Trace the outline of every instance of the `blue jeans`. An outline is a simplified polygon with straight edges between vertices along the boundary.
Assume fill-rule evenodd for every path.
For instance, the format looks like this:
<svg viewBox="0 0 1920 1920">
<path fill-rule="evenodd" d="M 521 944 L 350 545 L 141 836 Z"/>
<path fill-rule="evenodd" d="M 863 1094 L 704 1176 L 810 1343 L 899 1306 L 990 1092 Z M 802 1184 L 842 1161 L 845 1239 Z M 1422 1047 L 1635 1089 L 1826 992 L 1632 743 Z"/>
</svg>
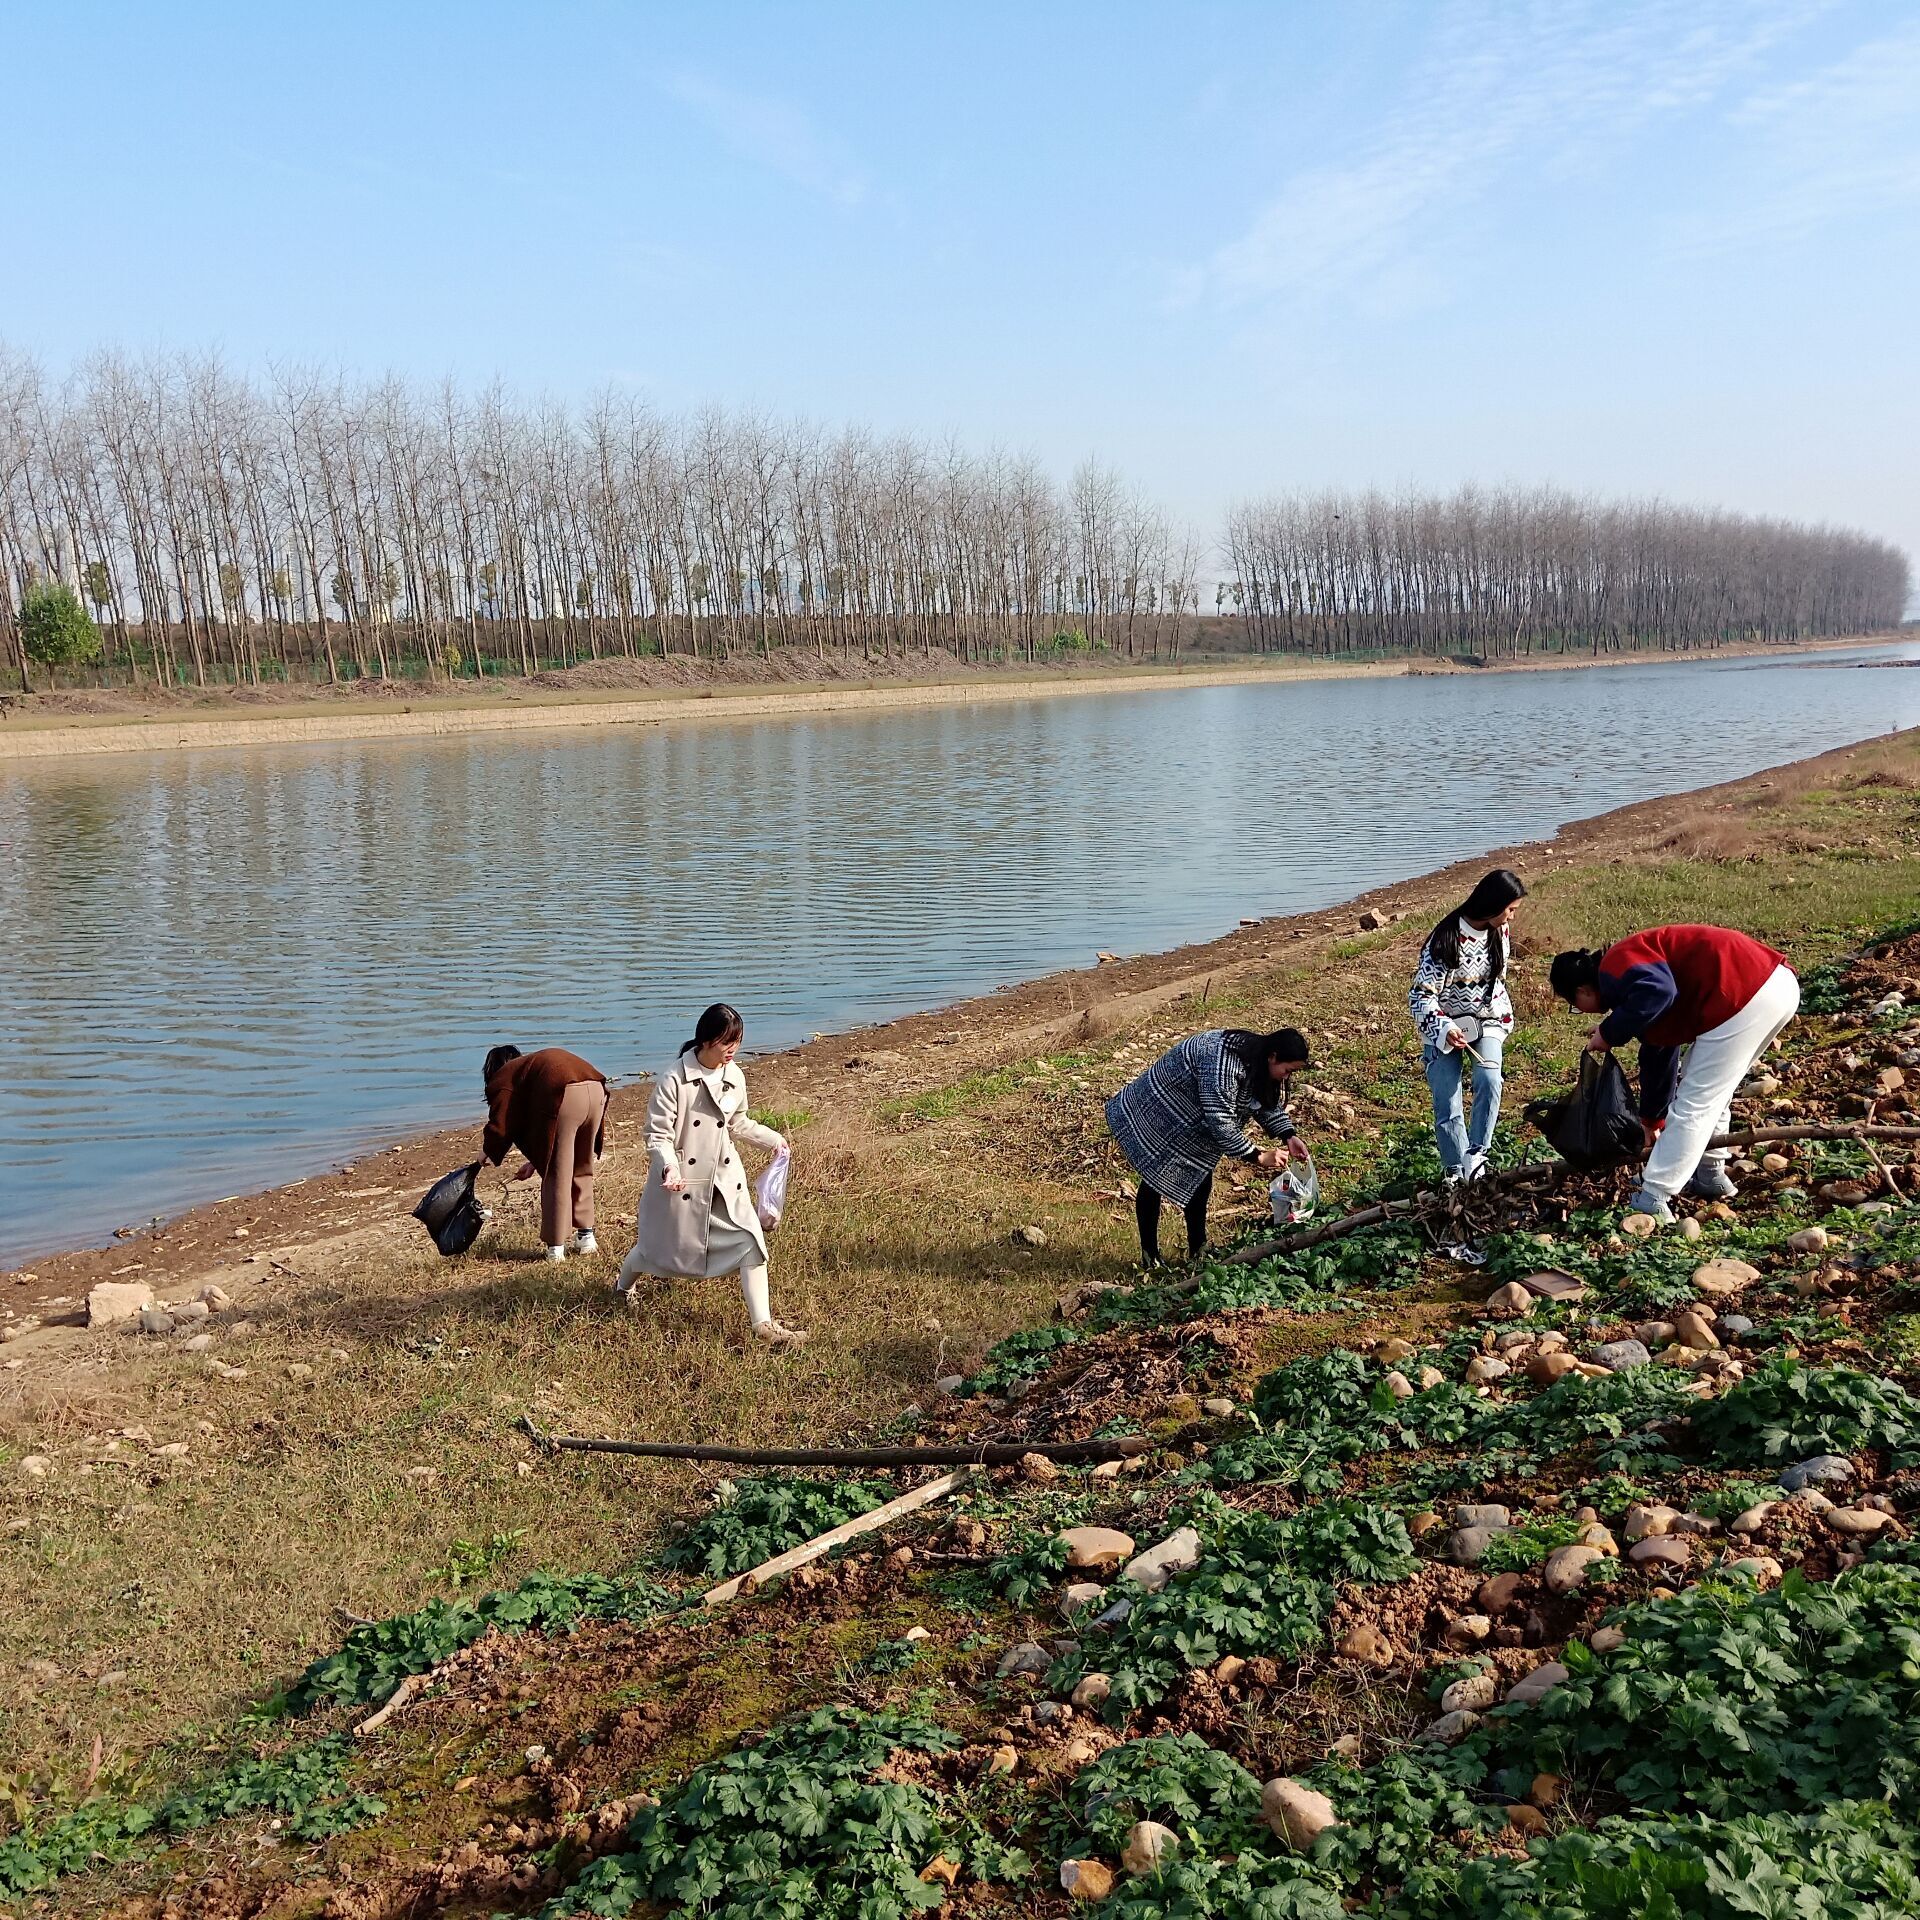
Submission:
<svg viewBox="0 0 1920 1920">
<path fill-rule="evenodd" d="M 1506 1035 L 1497 1029 L 1486 1029 L 1473 1044 L 1484 1066 L 1463 1050 L 1445 1050 L 1429 1045 L 1423 1047 L 1423 1067 L 1431 1093 L 1437 1144 L 1444 1169 L 1451 1175 L 1463 1172 L 1470 1157 L 1485 1153 L 1492 1141 L 1502 1095 L 1502 1056 Z M 1465 1084 L 1470 1074 L 1472 1087 L 1470 1126 L 1464 1110 Z"/>
</svg>

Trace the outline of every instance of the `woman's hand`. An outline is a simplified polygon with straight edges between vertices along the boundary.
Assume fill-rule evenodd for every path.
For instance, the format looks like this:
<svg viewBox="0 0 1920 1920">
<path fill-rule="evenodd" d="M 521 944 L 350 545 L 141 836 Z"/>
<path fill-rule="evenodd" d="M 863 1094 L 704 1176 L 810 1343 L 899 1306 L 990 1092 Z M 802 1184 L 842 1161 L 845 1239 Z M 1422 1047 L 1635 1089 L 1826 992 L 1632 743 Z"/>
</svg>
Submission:
<svg viewBox="0 0 1920 1920">
<path fill-rule="evenodd" d="M 514 1182 L 520 1182 L 535 1176 L 537 1170 L 532 1161 L 528 1160 L 523 1162 L 510 1178 Z"/>
<path fill-rule="evenodd" d="M 661 1185 L 665 1191 L 676 1193 L 684 1191 L 686 1184 L 683 1176 L 677 1168 L 663 1169 Z"/>
<path fill-rule="evenodd" d="M 1276 1172 L 1284 1168 L 1288 1155 L 1286 1147 L 1273 1147 L 1259 1150 L 1256 1157 L 1256 1163 L 1261 1169 L 1271 1172 Z"/>
<path fill-rule="evenodd" d="M 1466 1034 L 1457 1025 L 1449 1024 L 1446 1029 L 1444 1038 L 1446 1047 L 1451 1050 L 1461 1050 L 1467 1046 Z"/>
<path fill-rule="evenodd" d="M 1310 1151 L 1301 1136 L 1294 1134 L 1285 1144 L 1287 1154 L 1296 1161 L 1304 1162 L 1310 1159 Z"/>
<path fill-rule="evenodd" d="M 1641 1122 L 1644 1143 L 1646 1147 L 1650 1149 L 1655 1145 L 1661 1130 L 1661 1123 L 1642 1118 Z"/>
<path fill-rule="evenodd" d="M 1605 1037 L 1603 1027 L 1598 1025 L 1591 1030 L 1586 1043 L 1586 1051 L 1596 1054 L 1604 1054 L 1611 1051 L 1611 1044 Z"/>
</svg>

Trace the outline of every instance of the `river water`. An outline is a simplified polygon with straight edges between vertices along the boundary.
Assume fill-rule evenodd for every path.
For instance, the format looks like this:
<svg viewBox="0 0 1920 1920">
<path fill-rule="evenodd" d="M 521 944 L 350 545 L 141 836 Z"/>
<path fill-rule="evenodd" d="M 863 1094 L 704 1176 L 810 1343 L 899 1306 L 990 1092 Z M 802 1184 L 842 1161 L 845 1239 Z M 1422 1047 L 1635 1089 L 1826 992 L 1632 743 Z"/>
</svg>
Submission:
<svg viewBox="0 0 1920 1920">
<path fill-rule="evenodd" d="M 1920 669 L 1852 664 L 1920 657 L 1910 646 L 1857 655 L 1639 665 L 1581 672 L 1284 683 L 1098 694 L 859 715 L 413 742 L 260 747 L 0 765 L 0 1016 L 9 1032 L 0 1088 L 0 1267 L 186 1205 L 290 1178 L 409 1131 L 480 1115 L 480 1059 L 494 1041 L 573 1046 L 619 1079 L 664 1061 L 713 998 L 744 1009 L 750 1051 L 952 1000 L 1116 951 L 1145 952 L 1220 935 L 1244 916 L 1306 911 L 1635 800 L 1729 778 L 1920 720 Z"/>
</svg>

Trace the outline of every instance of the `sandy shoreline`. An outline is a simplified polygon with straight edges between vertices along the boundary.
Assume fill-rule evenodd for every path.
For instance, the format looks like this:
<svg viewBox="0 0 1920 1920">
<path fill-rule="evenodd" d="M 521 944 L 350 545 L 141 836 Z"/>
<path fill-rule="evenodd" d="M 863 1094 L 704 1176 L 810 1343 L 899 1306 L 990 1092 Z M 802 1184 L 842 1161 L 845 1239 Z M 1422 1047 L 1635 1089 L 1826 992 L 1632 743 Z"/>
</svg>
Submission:
<svg viewBox="0 0 1920 1920">
<path fill-rule="evenodd" d="M 1217 939 L 1024 981 L 983 996 L 820 1037 L 797 1047 L 750 1059 L 757 1105 L 773 1108 L 814 1102 L 845 1074 L 876 1074 L 890 1096 L 1096 1039 L 1117 1024 L 1197 992 L 1209 995 L 1280 964 L 1309 959 L 1360 933 L 1359 915 L 1373 907 L 1414 922 L 1456 898 L 1489 866 L 1505 864 L 1537 872 L 1606 850 L 1613 858 L 1668 845 L 1676 813 L 1723 812 L 1744 794 L 1777 787 L 1784 775 L 1804 781 L 1862 755 L 1905 754 L 1919 729 L 1833 749 L 1713 786 L 1658 797 L 1565 825 L 1552 836 L 1482 853 L 1319 910 L 1254 920 Z M 344 1159 L 268 1188 L 169 1215 L 157 1236 L 142 1232 L 28 1257 L 14 1273 L 8 1297 L 21 1309 L 58 1294 L 71 1303 L 87 1285 L 135 1272 L 157 1286 L 186 1274 L 235 1280 L 245 1273 L 217 1264 L 238 1237 L 283 1259 L 294 1249 L 404 1215 L 432 1179 L 473 1156 L 479 1115 L 462 1124 L 369 1141 Z M 622 1155 L 641 1151 L 637 1081 L 616 1084 L 611 1138 Z"/>
<path fill-rule="evenodd" d="M 472 706 L 423 694 L 400 706 L 320 713 L 268 708 L 199 718 L 109 714 L 57 720 L 29 712 L 0 722 L 0 762 L 24 762 L 87 755 L 503 734 L 525 731 L 664 726 L 683 721 L 721 722 L 924 709 L 942 706 L 1242 684 L 1555 671 L 1820 652 L 1898 642 L 1898 633 L 1776 647 L 1754 644 L 1690 653 L 1637 652 L 1593 658 L 1527 658 L 1476 668 L 1415 657 L 1375 662 L 1291 661 L 1257 658 L 1227 665 L 1148 665 L 1093 671 L 1053 669 L 883 684 L 788 683 L 776 688 L 666 687 L 644 691 L 553 691 L 504 696 L 497 702 Z"/>
</svg>

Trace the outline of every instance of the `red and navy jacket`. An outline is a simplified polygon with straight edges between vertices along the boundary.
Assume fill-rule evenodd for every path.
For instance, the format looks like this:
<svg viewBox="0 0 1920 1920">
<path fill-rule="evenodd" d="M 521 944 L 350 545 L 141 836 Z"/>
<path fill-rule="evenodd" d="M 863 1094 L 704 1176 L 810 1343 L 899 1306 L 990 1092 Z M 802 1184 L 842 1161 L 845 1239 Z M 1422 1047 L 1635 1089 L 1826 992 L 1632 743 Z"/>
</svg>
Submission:
<svg viewBox="0 0 1920 1920">
<path fill-rule="evenodd" d="M 1632 934 L 1607 949 L 1600 959 L 1598 992 L 1607 1014 L 1600 1024 L 1601 1035 L 1615 1048 L 1631 1039 L 1641 1042 L 1640 1112 L 1650 1120 L 1665 1116 L 1671 1101 L 1678 1050 L 1728 1021 L 1745 1008 L 1786 958 L 1776 950 L 1738 931 L 1705 925 L 1673 925 Z"/>
</svg>

